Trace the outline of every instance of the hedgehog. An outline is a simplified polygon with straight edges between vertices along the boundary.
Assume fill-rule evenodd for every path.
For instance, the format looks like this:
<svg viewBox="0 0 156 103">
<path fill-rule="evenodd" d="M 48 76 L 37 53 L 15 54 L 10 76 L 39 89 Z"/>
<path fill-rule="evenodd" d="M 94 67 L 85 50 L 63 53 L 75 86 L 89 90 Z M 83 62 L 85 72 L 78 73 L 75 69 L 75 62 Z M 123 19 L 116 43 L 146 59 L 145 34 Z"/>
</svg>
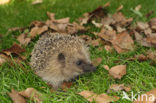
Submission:
<svg viewBox="0 0 156 103">
<path fill-rule="evenodd" d="M 31 54 L 31 58 L 30 63 L 32 67 L 36 74 L 42 78 L 45 81 L 51 84 L 56 91 L 62 84 L 65 80 L 67 82 L 73 79 L 78 76 L 87 72 L 91 72 L 96 70 L 96 68 L 91 62 L 88 48 L 84 41 L 80 38 L 77 36 L 73 36 L 65 34 L 53 33 L 47 33 L 43 35 L 39 38 L 39 39 L 35 45 L 33 50 Z"/>
</svg>

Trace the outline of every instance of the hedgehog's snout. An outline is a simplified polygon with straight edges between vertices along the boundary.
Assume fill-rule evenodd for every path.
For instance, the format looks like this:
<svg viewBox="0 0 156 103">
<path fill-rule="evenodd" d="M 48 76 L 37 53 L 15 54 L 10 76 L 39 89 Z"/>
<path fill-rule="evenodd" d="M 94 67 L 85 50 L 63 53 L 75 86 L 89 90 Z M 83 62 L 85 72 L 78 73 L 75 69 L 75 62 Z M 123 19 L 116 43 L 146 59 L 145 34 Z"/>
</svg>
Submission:
<svg viewBox="0 0 156 103">
<path fill-rule="evenodd" d="M 83 67 L 83 71 L 86 72 L 92 72 L 96 70 L 96 67 L 94 65 L 90 64 L 84 64 Z"/>
</svg>

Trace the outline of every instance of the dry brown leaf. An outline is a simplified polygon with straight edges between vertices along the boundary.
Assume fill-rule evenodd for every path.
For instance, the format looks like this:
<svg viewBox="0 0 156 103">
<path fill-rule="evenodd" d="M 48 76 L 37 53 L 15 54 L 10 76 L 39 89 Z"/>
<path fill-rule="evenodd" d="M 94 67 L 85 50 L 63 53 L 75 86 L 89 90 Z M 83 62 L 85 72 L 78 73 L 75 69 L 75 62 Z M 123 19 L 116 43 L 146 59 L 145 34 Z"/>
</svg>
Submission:
<svg viewBox="0 0 156 103">
<path fill-rule="evenodd" d="M 105 45 L 104 47 L 106 51 L 111 52 L 112 52 L 113 48 L 109 45 Z"/>
<path fill-rule="evenodd" d="M 155 99 L 156 95 L 156 89 L 152 89 L 152 90 L 143 94 L 138 97 L 136 101 L 132 102 L 135 103 L 156 103 L 156 97 Z"/>
<path fill-rule="evenodd" d="M 149 43 L 155 46 L 156 46 L 156 38 L 152 38 L 148 37 L 146 39 L 147 43 Z"/>
<path fill-rule="evenodd" d="M 141 35 L 137 32 L 135 30 L 134 35 L 135 33 L 135 38 L 138 43 L 143 46 L 152 47 L 152 44 L 148 43 L 147 43 L 146 39 L 141 36 L 143 35 Z"/>
<path fill-rule="evenodd" d="M 8 58 L 9 59 L 6 55 L 2 54 L 0 54 L 0 67 L 3 63 L 7 62 Z"/>
<path fill-rule="evenodd" d="M 103 65 L 104 69 L 106 69 L 108 72 L 109 70 L 110 69 L 108 65 Z"/>
<path fill-rule="evenodd" d="M 127 51 L 135 49 L 134 48 L 134 42 L 132 38 L 131 38 L 127 32 L 122 32 L 121 34 L 120 32 L 112 42 L 113 46 L 118 53 L 122 53 Z"/>
<path fill-rule="evenodd" d="M 139 61 L 144 61 L 148 60 L 148 57 L 142 54 L 138 55 L 134 57 Z"/>
<path fill-rule="evenodd" d="M 103 8 L 105 8 L 109 6 L 109 3 L 107 3 L 104 7 L 100 6 L 91 12 L 87 13 L 84 13 L 83 16 L 78 19 L 79 24 L 82 25 L 87 24 L 87 23 L 92 21 L 94 19 L 101 19 L 105 16 L 107 15 L 107 11 Z"/>
<path fill-rule="evenodd" d="M 69 17 L 58 19 L 56 21 L 55 16 L 55 14 L 50 12 L 47 12 L 48 17 L 49 17 L 51 22 L 55 23 L 59 23 L 57 24 L 61 23 L 63 24 L 66 23 L 64 24 L 69 23 L 70 19 Z"/>
<path fill-rule="evenodd" d="M 21 53 L 25 52 L 25 49 L 20 46 L 19 45 L 15 43 L 15 44 L 12 45 L 12 47 L 2 50 L 2 52 L 8 55 L 11 55 L 13 53 L 17 54 L 17 55 Z"/>
<path fill-rule="evenodd" d="M 96 101 L 98 103 L 111 103 L 112 101 L 116 101 L 120 98 L 112 97 L 111 97 L 103 93 L 101 94 L 97 94 L 93 92 L 85 90 L 86 91 L 83 91 L 79 93 L 78 94 L 82 96 L 90 102 Z"/>
<path fill-rule="evenodd" d="M 107 25 L 114 24 L 115 22 L 115 20 L 109 15 L 107 16 L 103 18 L 102 18 L 101 22 L 104 26 Z"/>
<path fill-rule="evenodd" d="M 123 13 L 119 12 L 116 12 L 116 13 L 112 15 L 113 19 L 118 23 L 120 23 L 126 20 L 125 15 L 124 17 Z"/>
<path fill-rule="evenodd" d="M 92 15 L 90 19 L 91 20 L 95 18 L 98 19 L 98 18 L 102 18 L 107 15 L 107 11 L 103 8 L 106 8 L 106 6 L 104 7 L 100 6 L 94 10 L 88 14 L 91 15 Z"/>
<path fill-rule="evenodd" d="M 1 64 L 6 62 L 6 61 L 10 62 L 9 65 L 12 66 L 16 66 L 14 65 L 15 63 L 19 64 L 22 69 L 25 70 L 22 64 L 21 63 L 21 62 L 26 59 L 23 55 L 22 57 L 20 53 L 26 52 L 25 51 L 25 49 L 21 48 L 18 44 L 14 43 L 16 44 L 13 44 L 11 48 L 6 48 L 8 49 L 3 50 L 0 52 Z M 14 57 L 16 58 L 11 58 Z"/>
<path fill-rule="evenodd" d="M 117 9 L 116 11 L 118 12 L 122 10 L 123 9 L 123 5 L 120 5 Z"/>
<path fill-rule="evenodd" d="M 30 27 L 36 27 L 34 26 L 41 27 L 42 27 L 46 24 L 44 22 L 40 21 L 33 21 L 32 23 L 31 21 Z"/>
<path fill-rule="evenodd" d="M 67 88 L 70 88 L 72 86 L 72 82 L 63 82 L 63 85 L 62 83 L 61 87 L 63 91 L 67 91 Z"/>
<path fill-rule="evenodd" d="M 109 88 L 107 92 L 110 93 L 111 91 L 116 92 L 123 90 L 126 90 L 124 91 L 128 92 L 132 89 L 129 87 L 124 86 L 124 84 L 112 84 Z"/>
<path fill-rule="evenodd" d="M 156 58 L 156 52 L 149 50 L 145 53 L 147 54 L 147 58 L 151 60 L 154 60 L 155 62 Z"/>
<path fill-rule="evenodd" d="M 48 16 L 50 20 L 55 20 L 55 14 L 50 12 L 47 12 L 47 16 Z"/>
<path fill-rule="evenodd" d="M 105 3 L 103 7 L 105 8 L 110 6 L 110 2 L 107 2 L 106 5 Z"/>
<path fill-rule="evenodd" d="M 119 65 L 112 67 L 109 71 L 109 76 L 110 74 L 113 78 L 117 79 L 121 79 L 126 73 L 126 65 Z"/>
<path fill-rule="evenodd" d="M 47 26 L 54 31 L 67 34 L 74 34 L 78 32 L 85 31 L 87 30 L 82 26 L 75 22 L 71 23 L 69 23 L 69 19 L 71 19 L 69 17 L 56 20 L 54 16 L 55 16 L 54 13 L 47 12 L 48 17 L 49 15 L 50 20 L 47 20 L 46 23 Z"/>
<path fill-rule="evenodd" d="M 150 47 L 156 47 L 156 39 L 155 34 L 148 35 L 150 36 L 146 38 L 141 37 L 143 36 L 141 35 L 137 32 L 136 31 L 134 32 L 136 41 L 143 46 Z"/>
<path fill-rule="evenodd" d="M 152 18 L 150 21 L 150 23 L 151 29 L 156 30 L 156 18 Z"/>
<path fill-rule="evenodd" d="M 100 63 L 101 65 L 102 59 L 103 58 L 99 57 L 93 60 L 92 61 L 93 65 L 98 66 Z"/>
<path fill-rule="evenodd" d="M 32 28 L 30 32 L 28 33 L 30 33 L 30 37 L 33 38 L 38 35 L 39 35 L 48 30 L 48 27 L 45 25 L 41 27 L 37 27 L 37 26 Z"/>
<path fill-rule="evenodd" d="M 102 24 L 100 23 L 98 23 L 93 20 L 92 19 L 92 24 L 96 25 L 95 26 L 95 27 L 100 28 L 102 27 Z"/>
<path fill-rule="evenodd" d="M 90 13 L 84 13 L 83 16 L 78 19 L 78 20 L 81 26 L 82 25 L 87 24 L 91 16 L 91 15 L 88 14 Z"/>
<path fill-rule="evenodd" d="M 120 33 L 126 31 L 126 28 L 121 27 L 117 25 L 116 28 L 118 33 Z"/>
<path fill-rule="evenodd" d="M 70 34 L 74 34 L 79 32 L 83 32 L 87 30 L 82 26 L 78 24 L 75 22 L 71 23 L 73 24 L 68 24 L 66 28 L 67 33 Z"/>
<path fill-rule="evenodd" d="M 17 27 L 12 27 L 14 28 L 10 28 L 9 27 L 8 32 L 20 31 L 23 31 L 24 29 L 25 28 Z"/>
<path fill-rule="evenodd" d="M 43 103 L 41 99 L 41 94 L 33 88 L 27 88 L 26 90 L 19 92 L 19 94 L 26 98 L 33 100 L 35 103 Z"/>
<path fill-rule="evenodd" d="M 140 10 L 142 6 L 140 4 L 135 7 L 135 11 L 140 11 Z"/>
<path fill-rule="evenodd" d="M 151 28 L 148 27 L 148 28 L 144 30 L 145 35 L 148 37 L 153 37 Z"/>
<path fill-rule="evenodd" d="M 137 22 L 137 29 L 142 30 L 142 31 L 148 28 L 149 27 L 148 23 L 141 22 Z"/>
<path fill-rule="evenodd" d="M 156 38 L 156 33 L 153 33 L 149 34 L 149 37 L 154 38 Z"/>
<path fill-rule="evenodd" d="M 119 26 L 123 28 L 123 27 L 128 28 L 126 27 L 130 26 L 131 22 L 132 24 L 133 18 L 130 18 L 126 19 L 126 17 L 120 12 L 116 12 L 116 13 L 112 15 L 112 17 L 114 21 L 114 23 L 112 25 L 116 27 L 117 26 Z"/>
<path fill-rule="evenodd" d="M 13 103 L 27 103 L 23 97 L 16 91 L 13 89 L 10 91 L 12 92 L 7 94 L 11 97 L 11 98 L 13 101 Z"/>
<path fill-rule="evenodd" d="M 116 32 L 114 31 L 107 30 L 104 28 L 100 29 L 102 30 L 96 35 L 100 37 L 106 41 L 110 42 L 114 39 L 116 38 Z"/>
<path fill-rule="evenodd" d="M 23 33 L 24 34 L 19 35 L 17 38 L 18 42 L 19 40 L 20 45 L 22 45 L 26 46 L 31 40 L 31 38 L 28 38 L 27 35 Z"/>
</svg>

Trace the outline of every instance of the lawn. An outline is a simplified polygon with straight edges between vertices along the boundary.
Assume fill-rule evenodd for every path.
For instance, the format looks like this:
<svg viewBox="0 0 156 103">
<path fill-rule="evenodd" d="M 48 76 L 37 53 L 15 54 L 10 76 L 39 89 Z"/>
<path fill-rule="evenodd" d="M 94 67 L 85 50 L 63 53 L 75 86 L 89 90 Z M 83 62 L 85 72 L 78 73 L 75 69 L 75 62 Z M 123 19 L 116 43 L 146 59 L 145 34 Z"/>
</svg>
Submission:
<svg viewBox="0 0 156 103">
<path fill-rule="evenodd" d="M 17 64 L 14 68 L 10 66 L 6 63 L 0 67 L 0 103 L 12 103 L 11 99 L 7 94 L 13 88 L 16 90 L 21 91 L 27 88 L 32 87 L 39 91 L 43 95 L 44 103 L 87 103 L 88 101 L 82 97 L 76 94 L 79 92 L 85 90 L 89 90 L 94 92 L 98 94 L 107 92 L 107 90 L 111 84 L 118 83 L 120 84 L 123 83 L 132 87 L 132 91 L 136 93 L 140 92 L 143 93 L 152 89 L 156 88 L 156 67 L 151 65 L 150 66 L 151 61 L 140 62 L 136 60 L 137 61 L 127 61 L 126 58 L 134 56 L 136 54 L 141 54 L 146 52 L 149 48 L 141 47 L 136 45 L 135 51 L 131 51 L 123 54 L 119 54 L 114 51 L 112 53 L 108 52 L 104 49 L 100 51 L 96 48 L 90 47 L 91 57 L 93 59 L 101 56 L 103 60 L 101 64 L 97 67 L 97 71 L 93 73 L 86 74 L 81 76 L 75 81 L 73 83 L 72 87 L 65 92 L 59 92 L 61 91 L 51 93 L 50 89 L 44 81 L 43 81 L 37 76 L 32 72 L 31 68 L 27 64 L 23 63 L 25 68 L 28 70 L 27 72 L 23 71 Z M 16 41 L 14 38 L 15 35 L 19 35 L 19 33 L 9 34 L 11 33 L 7 32 L 9 28 L 14 27 L 27 27 L 31 22 L 35 20 L 39 20 L 44 21 L 48 19 L 46 13 L 47 11 L 54 12 L 57 18 L 70 17 L 71 22 L 80 17 L 83 13 L 91 11 L 98 7 L 98 6 L 103 5 L 107 2 L 110 1 L 111 5 L 109 8 L 110 13 L 112 13 L 122 4 L 124 7 L 122 11 L 127 17 L 133 17 L 137 21 L 147 21 L 151 18 L 156 16 L 156 12 L 154 12 L 150 18 L 146 19 L 144 16 L 140 17 L 132 12 L 130 9 L 135 8 L 138 4 L 142 4 L 141 13 L 145 14 L 152 10 L 155 11 L 156 9 L 156 1 L 154 0 L 44 0 L 42 4 L 35 5 L 31 5 L 31 0 L 13 0 L 7 5 L 0 6 L 0 35 L 1 33 L 0 42 L 0 50 L 10 47 L 12 43 Z M 107 71 L 103 68 L 104 63 L 105 64 L 111 67 L 120 64 L 127 64 L 127 74 L 120 80 L 116 80 L 109 76 Z M 30 53 L 35 43 L 38 38 L 29 44 L 26 48 L 26 52 L 24 55 L 28 58 L 26 62 L 29 62 L 30 57 Z M 123 94 L 121 91 L 116 93 L 111 93 L 108 95 L 116 95 L 120 97 L 120 100 L 116 103 L 131 103 L 131 101 L 126 100 L 122 98 Z M 131 92 L 128 92 L 129 96 L 131 96 Z M 120 62 L 116 63 L 117 60 L 120 60 Z M 154 48 L 150 48 L 150 49 L 154 50 Z M 31 103 L 33 102 L 27 100 Z"/>
</svg>

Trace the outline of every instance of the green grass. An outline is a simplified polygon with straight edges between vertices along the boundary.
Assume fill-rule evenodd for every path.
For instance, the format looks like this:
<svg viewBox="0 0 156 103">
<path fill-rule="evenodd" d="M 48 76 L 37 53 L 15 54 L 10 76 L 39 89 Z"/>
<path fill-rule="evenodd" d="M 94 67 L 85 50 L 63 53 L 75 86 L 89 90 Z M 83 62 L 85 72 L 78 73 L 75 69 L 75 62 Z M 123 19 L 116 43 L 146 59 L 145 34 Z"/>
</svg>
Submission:
<svg viewBox="0 0 156 103">
<path fill-rule="evenodd" d="M 82 76 L 74 82 L 72 87 L 65 92 L 57 92 L 51 93 L 49 88 L 44 81 L 43 81 L 31 71 L 31 68 L 27 65 L 23 65 L 29 71 L 25 72 L 17 65 L 14 67 L 10 67 L 7 63 L 1 66 L 0 67 L 0 103 L 11 103 L 11 98 L 6 94 L 11 91 L 12 88 L 19 91 L 23 90 L 29 87 L 33 87 L 43 94 L 44 103 L 84 103 L 88 101 L 76 94 L 79 92 L 85 90 L 90 90 L 96 93 L 106 93 L 110 85 L 114 83 L 123 83 L 131 86 L 134 93 L 141 92 L 145 92 L 150 90 L 156 87 L 156 70 L 154 66 L 150 65 L 151 61 L 142 62 L 134 61 L 128 61 L 124 59 L 131 57 L 137 54 L 145 53 L 148 48 L 137 46 L 136 45 L 136 49 L 137 50 L 122 54 L 117 54 L 114 50 L 113 54 L 108 52 L 103 49 L 102 51 L 98 51 L 98 48 L 90 48 L 91 56 L 92 59 L 98 57 L 102 57 L 103 59 L 102 63 L 97 67 L 97 71 L 93 73 L 86 74 Z M 6 31 L 12 27 L 27 27 L 32 21 L 36 20 L 40 20 L 44 21 L 48 19 L 46 15 L 47 10 L 56 14 L 56 18 L 71 17 L 71 22 L 81 16 L 84 12 L 88 12 L 93 10 L 100 5 L 104 5 L 108 0 L 48 0 L 44 0 L 43 4 L 31 6 L 31 0 L 13 0 L 9 5 L 0 6 L 0 33 L 3 37 L 0 40 L 0 50 L 10 47 L 14 41 L 16 41 L 14 37 L 20 33 L 15 33 L 11 34 Z M 112 13 L 122 4 L 124 5 L 124 9 L 121 11 L 128 17 L 132 17 L 136 20 L 146 21 L 150 20 L 144 17 L 140 17 L 133 13 L 129 8 L 135 8 L 138 4 L 142 4 L 141 13 L 145 14 L 152 10 L 154 11 L 156 8 L 156 1 L 154 0 L 110 0 L 111 4 L 109 8 L 110 13 Z M 120 80 L 116 80 L 109 76 L 107 72 L 103 67 L 104 63 L 111 67 L 120 64 L 127 64 L 127 74 Z M 32 50 L 33 46 L 38 38 L 31 43 L 27 46 L 25 55 L 26 55 L 28 59 L 27 61 L 28 63 L 30 58 L 29 54 Z M 117 93 L 111 93 L 108 95 L 118 95 L 121 99 L 122 95 L 122 91 Z M 132 103 L 129 101 L 120 99 L 117 103 Z M 156 11 L 155 13 L 149 18 L 156 17 Z M 119 64 L 114 62 L 120 60 Z M 32 102 L 28 100 L 30 103 Z"/>
</svg>

